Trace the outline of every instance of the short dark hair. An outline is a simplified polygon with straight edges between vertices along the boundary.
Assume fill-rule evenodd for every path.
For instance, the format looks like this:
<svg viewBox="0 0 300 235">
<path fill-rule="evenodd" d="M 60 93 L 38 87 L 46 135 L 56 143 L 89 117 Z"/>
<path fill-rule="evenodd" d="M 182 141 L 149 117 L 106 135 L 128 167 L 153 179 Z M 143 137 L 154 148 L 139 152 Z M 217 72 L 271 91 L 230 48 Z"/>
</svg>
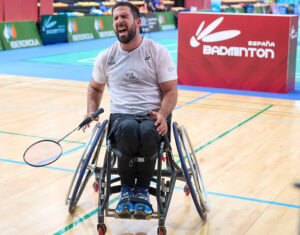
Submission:
<svg viewBox="0 0 300 235">
<path fill-rule="evenodd" d="M 140 18 L 140 14 L 138 8 L 134 5 L 128 2 L 117 2 L 112 8 L 112 14 L 113 16 L 113 12 L 117 7 L 121 6 L 125 6 L 129 7 L 134 18 L 135 19 Z"/>
</svg>

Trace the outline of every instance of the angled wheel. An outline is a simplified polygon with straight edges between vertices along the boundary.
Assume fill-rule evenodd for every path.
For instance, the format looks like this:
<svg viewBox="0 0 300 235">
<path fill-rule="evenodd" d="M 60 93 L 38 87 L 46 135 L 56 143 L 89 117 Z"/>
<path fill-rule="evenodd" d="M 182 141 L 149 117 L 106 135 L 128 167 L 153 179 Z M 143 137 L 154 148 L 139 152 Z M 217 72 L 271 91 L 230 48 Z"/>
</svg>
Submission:
<svg viewBox="0 0 300 235">
<path fill-rule="evenodd" d="M 193 147 L 189 138 L 183 126 L 179 127 L 175 121 L 173 124 L 174 135 L 177 148 L 181 163 L 182 169 L 184 173 L 187 183 L 190 192 L 197 210 L 200 216 L 204 220 L 206 220 L 207 214 L 210 208 L 209 201 L 200 169 Z M 185 156 L 183 153 L 184 150 Z"/>
<path fill-rule="evenodd" d="M 94 172 L 97 165 L 98 156 L 99 156 L 102 144 L 106 134 L 106 126 L 108 121 L 106 120 L 105 120 L 100 127 L 97 127 L 98 131 L 93 136 L 91 141 L 91 145 L 88 152 L 86 156 L 79 164 L 80 171 L 73 191 L 69 200 L 68 199 L 69 207 L 69 212 L 72 213 L 79 200 L 86 185 L 91 176 Z"/>
<path fill-rule="evenodd" d="M 81 168 L 84 162 L 88 151 L 91 146 L 91 143 L 95 137 L 95 135 L 100 125 L 100 124 L 98 121 L 93 129 L 91 134 L 89 138 L 87 143 L 86 143 L 84 151 L 83 151 L 81 156 L 74 173 L 69 186 L 65 202 L 67 206 L 69 203 L 70 198 L 70 194 L 73 188 L 75 180 L 76 182 L 79 175 L 80 168 Z"/>
</svg>

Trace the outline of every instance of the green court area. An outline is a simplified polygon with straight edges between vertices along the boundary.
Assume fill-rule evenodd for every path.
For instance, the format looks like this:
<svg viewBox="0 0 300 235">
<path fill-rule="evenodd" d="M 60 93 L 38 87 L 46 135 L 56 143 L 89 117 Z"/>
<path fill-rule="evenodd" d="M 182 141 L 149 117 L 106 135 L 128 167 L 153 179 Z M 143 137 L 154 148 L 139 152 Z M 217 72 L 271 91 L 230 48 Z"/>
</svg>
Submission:
<svg viewBox="0 0 300 235">
<path fill-rule="evenodd" d="M 51 56 L 38 57 L 26 60 L 28 61 L 35 62 L 55 63 L 58 64 L 64 64 L 81 65 L 85 65 L 89 66 L 93 65 L 93 64 L 98 53 L 106 49 L 107 48 L 99 48 L 101 49 L 96 49 L 84 51 L 69 53 L 60 54 Z M 158 40 L 158 42 L 166 47 L 169 51 L 176 66 L 177 64 L 177 40 L 169 40 L 163 39 L 165 40 Z"/>
<path fill-rule="evenodd" d="M 91 50 L 68 53 L 61 54 L 49 56 L 38 57 L 30 59 L 26 61 L 37 62 L 51 63 L 62 64 L 81 65 L 88 66 L 92 66 L 98 53 L 106 49 L 107 48 L 98 48 L 100 49 L 95 49 Z M 177 66 L 177 54 L 178 42 L 177 40 L 163 39 L 162 40 L 158 40 L 158 42 L 166 47 L 169 51 L 176 66 Z M 300 83 L 300 48 L 298 45 L 297 52 L 296 69 L 295 80 Z"/>
</svg>

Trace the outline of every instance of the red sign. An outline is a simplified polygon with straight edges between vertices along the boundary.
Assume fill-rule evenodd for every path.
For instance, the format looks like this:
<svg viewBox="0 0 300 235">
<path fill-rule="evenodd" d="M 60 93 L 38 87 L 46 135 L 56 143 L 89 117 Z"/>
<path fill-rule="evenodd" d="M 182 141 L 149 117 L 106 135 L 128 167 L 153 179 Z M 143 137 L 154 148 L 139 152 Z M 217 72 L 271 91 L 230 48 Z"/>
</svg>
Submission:
<svg viewBox="0 0 300 235">
<path fill-rule="evenodd" d="M 185 85 L 258 91 L 281 93 L 286 93 L 294 90 L 295 84 L 295 73 L 298 25 L 298 16 L 291 16 L 239 14 L 190 13 L 179 13 L 178 29 L 179 33 L 178 44 L 178 69 L 179 83 Z"/>
</svg>

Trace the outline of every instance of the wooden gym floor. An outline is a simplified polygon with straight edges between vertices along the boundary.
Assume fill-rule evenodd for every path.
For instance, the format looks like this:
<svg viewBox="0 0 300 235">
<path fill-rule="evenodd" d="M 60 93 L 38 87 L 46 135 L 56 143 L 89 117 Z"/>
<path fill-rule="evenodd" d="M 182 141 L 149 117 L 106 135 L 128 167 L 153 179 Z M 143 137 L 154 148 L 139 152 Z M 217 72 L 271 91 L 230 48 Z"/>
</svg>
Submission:
<svg viewBox="0 0 300 235">
<path fill-rule="evenodd" d="M 180 90 L 178 103 L 172 119 L 185 126 L 193 142 L 210 198 L 211 208 L 206 223 L 200 220 L 190 195 L 186 197 L 182 189 L 183 185 L 180 181 L 175 190 L 166 222 L 167 234 L 223 234 L 233 235 L 248 234 L 297 234 L 299 209 L 300 191 L 293 187 L 294 183 L 300 180 L 300 141 L 300 101 L 245 96 L 206 92 Z M 82 196 L 74 213 L 69 215 L 65 201 L 66 193 L 73 173 L 92 128 L 85 133 L 75 132 L 62 143 L 66 154 L 50 166 L 41 168 L 34 168 L 26 165 L 22 158 L 23 153 L 30 144 L 44 138 L 59 139 L 72 130 L 81 122 L 86 110 L 86 102 L 87 82 L 7 75 L 0 75 L 0 112 L 1 116 L 0 129 L 0 199 L 0 234 L 96 234 L 97 215 L 97 193 L 92 190 L 92 178 Z M 157 220 L 141 221 L 106 218 L 108 234 L 156 234 Z M 109 109 L 109 95 L 106 91 L 102 104 L 105 112 L 101 117 L 101 121 L 108 117 Z M 177 156 L 177 150 L 173 145 L 173 153 Z M 112 208 L 117 204 L 112 200 Z M 155 205 L 155 198 L 150 199 Z M 118 196 L 113 194 L 112 199 Z"/>
</svg>

